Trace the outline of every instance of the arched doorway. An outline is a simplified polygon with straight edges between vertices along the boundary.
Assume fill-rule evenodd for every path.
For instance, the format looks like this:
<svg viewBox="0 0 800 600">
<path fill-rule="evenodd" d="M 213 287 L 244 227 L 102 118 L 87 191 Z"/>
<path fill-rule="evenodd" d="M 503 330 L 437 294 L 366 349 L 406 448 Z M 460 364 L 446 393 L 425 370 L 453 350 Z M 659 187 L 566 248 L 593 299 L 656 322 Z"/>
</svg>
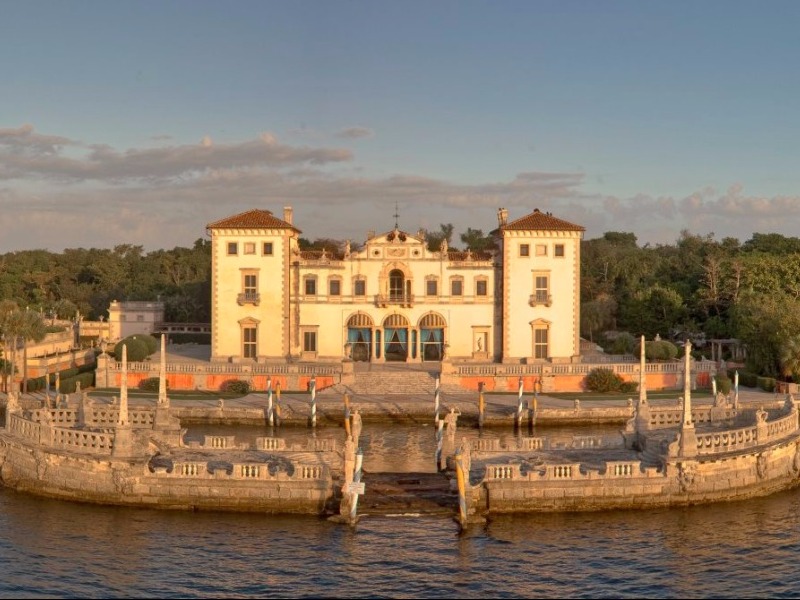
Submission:
<svg viewBox="0 0 800 600">
<path fill-rule="evenodd" d="M 403 315 L 397 314 L 389 315 L 383 322 L 384 334 L 384 357 L 386 361 L 406 361 L 408 357 L 408 321 Z"/>
<path fill-rule="evenodd" d="M 422 317 L 419 323 L 421 347 L 421 356 L 423 361 L 441 361 L 444 353 L 444 330 L 446 323 L 443 317 L 437 313 L 428 313 Z"/>
<path fill-rule="evenodd" d="M 353 361 L 365 362 L 369 362 L 372 355 L 372 335 L 373 321 L 369 315 L 362 313 L 357 313 L 349 318 L 347 324 L 347 341 L 350 345 L 350 356 Z"/>
<path fill-rule="evenodd" d="M 389 274 L 389 296 L 390 300 L 401 300 L 404 298 L 405 288 L 405 277 L 403 271 L 394 268 Z"/>
</svg>

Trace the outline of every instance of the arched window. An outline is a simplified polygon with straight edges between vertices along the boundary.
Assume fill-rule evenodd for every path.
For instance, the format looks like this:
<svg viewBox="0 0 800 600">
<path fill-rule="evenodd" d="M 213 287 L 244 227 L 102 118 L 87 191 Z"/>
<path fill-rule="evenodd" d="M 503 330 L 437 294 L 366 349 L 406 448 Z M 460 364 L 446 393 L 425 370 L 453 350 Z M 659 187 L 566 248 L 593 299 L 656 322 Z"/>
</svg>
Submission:
<svg viewBox="0 0 800 600">
<path fill-rule="evenodd" d="M 391 300 L 400 300 L 403 298 L 405 291 L 405 280 L 404 273 L 398 269 L 394 269 L 389 274 L 389 295 Z"/>
</svg>

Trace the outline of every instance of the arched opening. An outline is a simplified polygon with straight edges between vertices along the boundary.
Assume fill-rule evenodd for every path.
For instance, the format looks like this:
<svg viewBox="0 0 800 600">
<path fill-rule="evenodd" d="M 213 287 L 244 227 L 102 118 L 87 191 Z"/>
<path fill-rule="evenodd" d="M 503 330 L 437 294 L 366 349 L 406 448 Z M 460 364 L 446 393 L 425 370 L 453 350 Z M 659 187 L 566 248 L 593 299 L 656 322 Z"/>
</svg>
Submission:
<svg viewBox="0 0 800 600">
<path fill-rule="evenodd" d="M 421 356 L 423 361 L 441 361 L 443 357 L 444 341 L 444 330 L 446 323 L 443 317 L 436 313 L 428 313 L 422 317 L 419 323 L 421 347 Z"/>
<path fill-rule="evenodd" d="M 384 321 L 384 357 L 386 361 L 406 361 L 408 357 L 408 321 L 403 315 L 395 314 L 387 317 Z"/>
<path fill-rule="evenodd" d="M 349 318 L 347 324 L 347 341 L 350 346 L 350 356 L 354 361 L 365 362 L 369 362 L 372 354 L 372 335 L 373 321 L 369 315 L 362 313 L 357 313 Z"/>
<path fill-rule="evenodd" d="M 405 289 L 405 277 L 403 272 L 397 268 L 389 272 L 389 294 L 390 300 L 403 300 Z"/>
</svg>

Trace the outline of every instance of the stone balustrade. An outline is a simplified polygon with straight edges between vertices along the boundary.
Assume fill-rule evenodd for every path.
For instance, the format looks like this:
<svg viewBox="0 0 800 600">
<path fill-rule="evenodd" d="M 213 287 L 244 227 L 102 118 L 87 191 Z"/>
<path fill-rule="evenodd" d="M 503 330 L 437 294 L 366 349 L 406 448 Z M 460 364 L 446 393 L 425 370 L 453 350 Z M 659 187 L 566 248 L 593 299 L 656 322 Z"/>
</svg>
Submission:
<svg viewBox="0 0 800 600">
<path fill-rule="evenodd" d="M 224 436 L 206 435 L 201 446 L 205 449 L 225 450 L 237 448 L 235 440 L 235 436 Z"/>
<path fill-rule="evenodd" d="M 30 440 L 39 441 L 41 436 L 41 426 L 37 422 L 23 418 L 22 416 L 16 414 L 7 415 L 7 426 L 14 435 Z"/>
<path fill-rule="evenodd" d="M 50 447 L 57 449 L 74 451 L 86 453 L 94 455 L 110 455 L 113 448 L 114 438 L 114 433 L 95 432 L 61 427 L 51 427 L 51 442 Z"/>
<path fill-rule="evenodd" d="M 763 424 L 761 428 L 756 425 L 730 430 L 706 433 L 696 433 L 698 454 L 705 455 L 737 451 L 756 446 L 767 444 L 799 430 L 797 412 L 793 411 L 787 415 Z M 759 429 L 764 431 L 763 436 Z"/>
<path fill-rule="evenodd" d="M 622 479 L 637 477 L 650 478 L 663 478 L 664 474 L 655 467 L 642 468 L 641 461 L 606 461 L 603 469 L 582 469 L 580 463 L 570 463 L 548 464 L 543 467 L 529 470 L 527 474 L 523 475 L 519 464 L 487 464 L 485 470 L 484 483 L 489 483 L 507 481 L 522 481 L 548 483 L 563 481 L 592 481 Z"/>
<path fill-rule="evenodd" d="M 478 365 L 463 364 L 454 366 L 454 373 L 461 376 L 486 375 L 499 377 L 510 376 L 520 376 L 541 375 L 547 373 L 555 375 L 586 375 L 599 365 L 587 361 L 586 363 L 542 363 L 511 365 L 498 364 Z M 649 363 L 645 365 L 645 373 L 683 373 L 683 366 L 682 361 L 671 361 L 669 362 Z M 616 363 L 604 362 L 602 367 L 611 369 L 618 374 L 638 374 L 640 365 L 632 360 Z M 715 372 L 716 368 L 715 363 L 711 361 L 701 361 L 692 364 L 692 373 L 708 373 Z"/>
<path fill-rule="evenodd" d="M 286 449 L 286 440 L 282 438 L 268 437 L 258 437 L 255 441 L 255 446 L 257 450 L 268 451 L 280 451 Z"/>
<path fill-rule="evenodd" d="M 175 462 L 171 471 L 163 467 L 156 468 L 153 474 L 158 477 L 175 478 L 209 479 L 256 480 L 309 480 L 314 481 L 323 480 L 327 478 L 326 467 L 319 465 L 295 465 L 293 475 L 280 470 L 271 473 L 268 463 L 245 462 L 241 463 L 232 463 L 230 469 L 220 468 L 218 463 L 214 463 L 214 468 L 209 468 L 209 462 Z"/>
</svg>

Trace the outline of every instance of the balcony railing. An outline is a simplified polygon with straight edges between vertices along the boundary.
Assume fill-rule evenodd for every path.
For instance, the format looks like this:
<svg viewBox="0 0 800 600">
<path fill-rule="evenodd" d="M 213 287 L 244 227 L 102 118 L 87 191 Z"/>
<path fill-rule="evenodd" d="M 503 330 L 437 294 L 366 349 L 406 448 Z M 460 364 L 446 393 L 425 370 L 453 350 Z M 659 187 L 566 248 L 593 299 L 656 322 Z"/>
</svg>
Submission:
<svg viewBox="0 0 800 600">
<path fill-rule="evenodd" d="M 258 306 L 260 302 L 260 293 L 256 292 L 244 292 L 238 294 L 237 298 L 237 302 L 239 305 L 252 304 Z"/>
<path fill-rule="evenodd" d="M 413 306 L 414 300 L 414 294 L 390 294 L 388 295 L 375 295 L 375 302 L 378 307 L 385 307 L 389 305 L 398 305 L 408 307 Z"/>
<path fill-rule="evenodd" d="M 529 300 L 529 305 L 532 306 L 542 305 L 550 307 L 552 303 L 552 295 L 546 292 L 537 292 L 530 295 Z"/>
</svg>

